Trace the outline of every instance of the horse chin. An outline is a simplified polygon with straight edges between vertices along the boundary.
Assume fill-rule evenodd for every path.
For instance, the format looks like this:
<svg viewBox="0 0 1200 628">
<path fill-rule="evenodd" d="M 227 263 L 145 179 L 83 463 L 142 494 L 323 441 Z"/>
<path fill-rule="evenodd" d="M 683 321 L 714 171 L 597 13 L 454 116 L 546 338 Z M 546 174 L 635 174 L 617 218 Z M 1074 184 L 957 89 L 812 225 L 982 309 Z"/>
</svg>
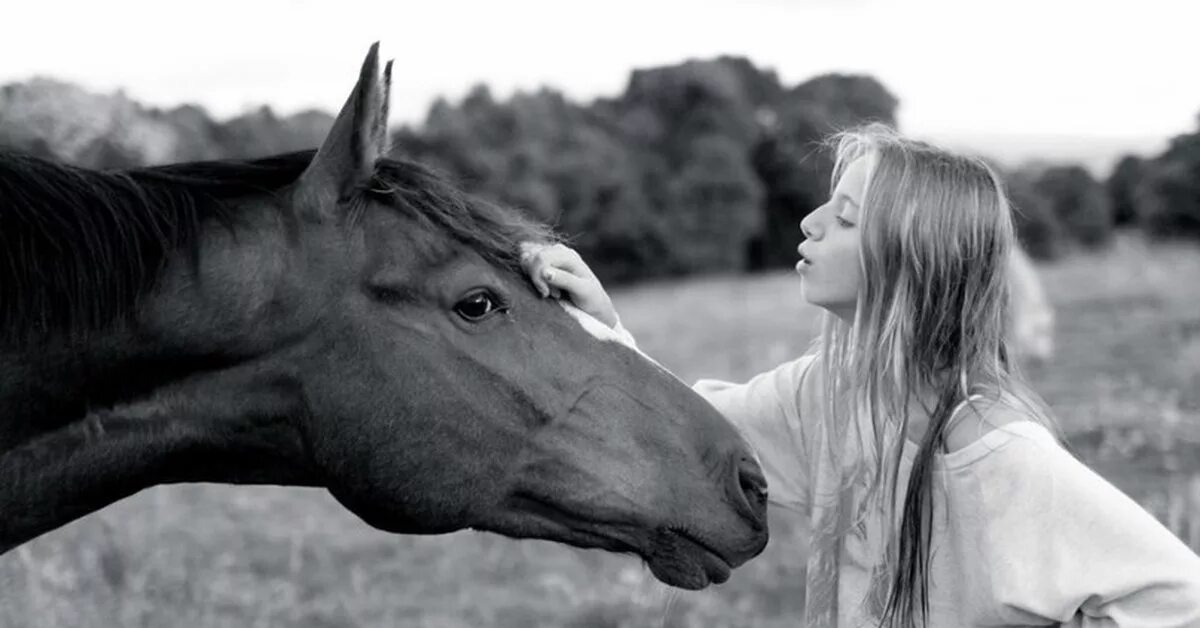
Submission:
<svg viewBox="0 0 1200 628">
<path fill-rule="evenodd" d="M 600 523 L 574 515 L 540 500 L 530 500 L 517 512 L 509 512 L 501 524 L 476 527 L 516 538 L 535 538 L 568 544 L 576 547 L 637 555 L 642 559 L 656 578 L 667 585 L 688 590 L 700 590 L 712 584 L 720 584 L 728 580 L 734 568 L 759 551 L 732 561 L 722 553 L 683 528 L 671 527 L 649 527 L 632 523 Z"/>
<path fill-rule="evenodd" d="M 548 539 L 583 548 L 601 549 L 611 552 L 634 554 L 643 560 L 655 578 L 667 585 L 687 590 L 701 590 L 712 584 L 721 584 L 728 580 L 734 567 L 720 554 L 692 538 L 668 529 L 652 531 L 650 543 L 633 542 L 623 536 L 609 536 L 602 532 L 586 532 L 574 530 L 564 534 L 553 535 Z"/>
<path fill-rule="evenodd" d="M 627 551 L 639 556 L 657 579 L 667 585 L 688 590 L 701 590 L 712 584 L 721 584 L 728 580 L 734 567 L 722 554 L 684 532 L 668 528 L 652 530 L 647 541 L 640 542 L 619 538 L 605 537 L 601 534 L 592 535 L 601 540 L 592 546 L 613 551 Z"/>
<path fill-rule="evenodd" d="M 702 542 L 683 531 L 672 529 L 656 531 L 645 559 L 653 575 L 666 584 L 683 589 L 692 590 L 700 590 L 712 584 L 721 584 L 728 580 L 734 568 L 726 558 Z"/>
<path fill-rule="evenodd" d="M 605 530 L 585 531 L 576 528 L 563 535 L 557 535 L 551 539 L 579 547 L 601 549 L 611 552 L 635 554 L 643 560 L 656 578 L 665 584 L 687 590 L 701 590 L 712 584 L 721 584 L 728 580 L 734 567 L 719 553 L 694 538 L 674 529 L 658 529 L 648 533 L 632 529 L 621 529 L 615 536 Z M 640 541 L 628 537 L 649 536 L 649 541 Z"/>
</svg>

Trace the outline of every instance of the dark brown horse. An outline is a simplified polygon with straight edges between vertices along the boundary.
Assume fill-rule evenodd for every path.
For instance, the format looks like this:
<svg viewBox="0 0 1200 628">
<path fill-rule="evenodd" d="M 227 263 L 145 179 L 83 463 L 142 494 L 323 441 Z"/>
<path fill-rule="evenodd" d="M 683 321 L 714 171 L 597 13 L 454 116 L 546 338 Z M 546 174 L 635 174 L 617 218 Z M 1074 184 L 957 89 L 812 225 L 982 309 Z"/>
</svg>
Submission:
<svg viewBox="0 0 1200 628">
<path fill-rule="evenodd" d="M 462 194 L 416 164 L 384 158 L 390 64 L 381 74 L 373 46 L 351 96 L 320 150 L 245 162 L 194 163 L 109 173 L 87 171 L 19 155 L 0 155 L 0 552 L 150 486 L 178 481 L 322 486 L 370 525 L 400 533 L 434 534 L 469 528 L 637 554 L 668 584 L 694 589 L 727 579 L 730 570 L 759 553 L 767 540 L 763 476 L 734 428 L 684 385 L 633 350 L 592 335 L 556 303 L 539 299 L 519 268 L 518 244 L 549 235 L 511 212 Z"/>
</svg>

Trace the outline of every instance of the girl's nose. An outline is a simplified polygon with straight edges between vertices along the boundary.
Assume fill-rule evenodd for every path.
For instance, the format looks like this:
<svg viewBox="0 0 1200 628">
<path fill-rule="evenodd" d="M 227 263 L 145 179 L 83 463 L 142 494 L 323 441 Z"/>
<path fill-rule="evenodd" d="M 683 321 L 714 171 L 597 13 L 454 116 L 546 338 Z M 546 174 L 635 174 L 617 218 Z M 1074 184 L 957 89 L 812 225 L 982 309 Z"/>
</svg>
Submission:
<svg viewBox="0 0 1200 628">
<path fill-rule="evenodd" d="M 801 221 L 800 226 L 802 234 L 805 239 L 818 239 L 817 226 L 815 220 L 813 218 L 816 212 L 812 212 Z"/>
</svg>

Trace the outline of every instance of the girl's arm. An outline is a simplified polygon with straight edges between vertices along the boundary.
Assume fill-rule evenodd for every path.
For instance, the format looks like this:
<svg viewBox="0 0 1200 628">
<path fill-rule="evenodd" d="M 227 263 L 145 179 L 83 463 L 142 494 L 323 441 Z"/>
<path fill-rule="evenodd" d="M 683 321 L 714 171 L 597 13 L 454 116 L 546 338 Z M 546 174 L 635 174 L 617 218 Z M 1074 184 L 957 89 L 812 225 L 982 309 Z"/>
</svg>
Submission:
<svg viewBox="0 0 1200 628">
<path fill-rule="evenodd" d="M 810 505 L 810 444 L 813 440 L 813 417 L 802 417 L 798 402 L 801 380 L 816 358 L 811 355 L 806 355 L 758 375 L 743 384 L 709 379 L 699 381 L 692 387 L 734 425 L 755 451 L 768 482 L 768 499 L 771 504 L 806 513 Z"/>
<path fill-rule="evenodd" d="M 1007 607 L 1010 621 L 1017 623 L 1050 620 L 1081 627 L 1120 626 L 1152 628 L 1200 627 L 1200 558 L 1141 506 L 1052 441 L 1047 432 L 1043 442 L 1026 441 L 999 454 L 1007 463 L 984 484 L 991 525 L 989 569 L 996 599 Z"/>
</svg>

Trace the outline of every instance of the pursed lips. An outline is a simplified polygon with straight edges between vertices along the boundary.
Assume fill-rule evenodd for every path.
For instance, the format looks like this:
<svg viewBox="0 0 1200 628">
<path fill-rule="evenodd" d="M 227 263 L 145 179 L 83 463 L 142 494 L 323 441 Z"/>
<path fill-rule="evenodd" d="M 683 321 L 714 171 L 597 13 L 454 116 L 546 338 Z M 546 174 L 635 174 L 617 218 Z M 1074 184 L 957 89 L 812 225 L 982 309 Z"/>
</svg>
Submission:
<svg viewBox="0 0 1200 628">
<path fill-rule="evenodd" d="M 809 265 L 813 265 L 813 260 L 811 256 L 807 253 L 803 243 L 797 247 L 797 251 L 800 257 L 800 262 L 804 262 Z"/>
</svg>

